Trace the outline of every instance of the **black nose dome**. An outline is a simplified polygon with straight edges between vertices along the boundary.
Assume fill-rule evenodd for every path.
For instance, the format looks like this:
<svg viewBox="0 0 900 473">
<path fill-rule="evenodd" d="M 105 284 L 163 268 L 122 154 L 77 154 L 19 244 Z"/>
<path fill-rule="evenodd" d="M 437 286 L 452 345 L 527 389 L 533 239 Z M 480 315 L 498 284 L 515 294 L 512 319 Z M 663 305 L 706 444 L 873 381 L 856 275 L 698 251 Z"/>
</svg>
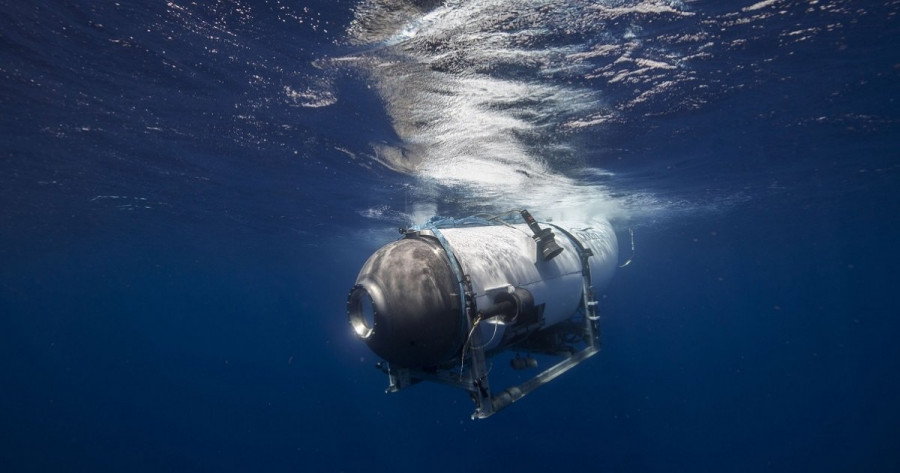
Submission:
<svg viewBox="0 0 900 473">
<path fill-rule="evenodd" d="M 348 299 L 348 314 L 350 323 L 357 335 L 365 341 L 372 351 L 385 360 L 400 367 L 421 368 L 441 365 L 459 353 L 464 339 L 464 317 L 460 308 L 459 285 L 451 269 L 449 259 L 439 243 L 427 237 L 410 237 L 386 245 L 371 256 L 361 270 Z"/>
</svg>

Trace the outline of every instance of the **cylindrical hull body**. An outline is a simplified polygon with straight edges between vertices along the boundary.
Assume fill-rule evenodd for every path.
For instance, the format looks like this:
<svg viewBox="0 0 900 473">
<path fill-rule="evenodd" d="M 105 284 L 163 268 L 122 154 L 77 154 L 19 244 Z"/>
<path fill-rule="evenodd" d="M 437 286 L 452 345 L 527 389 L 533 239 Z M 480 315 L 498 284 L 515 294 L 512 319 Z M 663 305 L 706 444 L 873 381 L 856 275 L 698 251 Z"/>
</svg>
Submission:
<svg viewBox="0 0 900 473">
<path fill-rule="evenodd" d="M 573 317 L 581 302 L 583 291 L 583 278 L 582 263 L 577 246 L 562 230 L 579 240 L 582 246 L 594 254 L 589 258 L 592 287 L 597 292 L 607 285 L 614 272 L 618 255 L 617 240 L 610 224 L 604 220 L 588 226 L 562 223 L 552 225 L 558 244 L 565 250 L 549 261 L 542 261 L 527 225 L 450 228 L 440 230 L 453 250 L 464 274 L 469 276 L 477 307 L 481 309 L 492 305 L 495 293 L 509 287 L 525 289 L 531 293 L 535 305 L 543 305 L 543 326 L 548 327 Z M 485 324 L 480 327 L 486 350 L 496 349 L 502 341 L 507 325 L 497 324 Z"/>
</svg>

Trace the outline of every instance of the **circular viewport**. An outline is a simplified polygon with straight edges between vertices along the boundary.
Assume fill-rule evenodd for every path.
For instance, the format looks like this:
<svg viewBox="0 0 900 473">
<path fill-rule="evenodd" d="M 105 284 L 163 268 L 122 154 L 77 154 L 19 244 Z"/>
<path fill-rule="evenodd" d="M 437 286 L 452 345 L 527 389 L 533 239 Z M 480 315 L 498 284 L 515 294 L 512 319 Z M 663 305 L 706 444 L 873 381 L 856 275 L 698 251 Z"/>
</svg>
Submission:
<svg viewBox="0 0 900 473">
<path fill-rule="evenodd" d="M 375 308 L 371 297 L 367 291 L 358 285 L 351 293 L 348 303 L 348 314 L 350 323 L 357 336 L 363 339 L 370 337 L 374 333 L 375 325 Z"/>
</svg>

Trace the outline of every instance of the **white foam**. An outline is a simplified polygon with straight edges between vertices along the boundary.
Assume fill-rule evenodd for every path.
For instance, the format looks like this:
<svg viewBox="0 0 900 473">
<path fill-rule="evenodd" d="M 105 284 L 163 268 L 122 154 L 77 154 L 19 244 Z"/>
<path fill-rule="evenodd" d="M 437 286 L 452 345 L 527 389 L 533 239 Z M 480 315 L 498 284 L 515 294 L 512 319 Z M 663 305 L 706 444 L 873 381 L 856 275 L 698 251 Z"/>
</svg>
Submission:
<svg viewBox="0 0 900 473">
<path fill-rule="evenodd" d="M 318 108 L 333 105 L 337 100 L 334 94 L 328 90 L 319 90 L 309 87 L 301 91 L 296 90 L 291 87 L 286 85 L 283 89 L 284 94 L 292 103 L 301 107 L 312 108 Z"/>
<path fill-rule="evenodd" d="M 768 7 L 777 3 L 777 0 L 764 0 L 743 8 L 742 11 L 746 12 L 758 10 Z"/>
</svg>

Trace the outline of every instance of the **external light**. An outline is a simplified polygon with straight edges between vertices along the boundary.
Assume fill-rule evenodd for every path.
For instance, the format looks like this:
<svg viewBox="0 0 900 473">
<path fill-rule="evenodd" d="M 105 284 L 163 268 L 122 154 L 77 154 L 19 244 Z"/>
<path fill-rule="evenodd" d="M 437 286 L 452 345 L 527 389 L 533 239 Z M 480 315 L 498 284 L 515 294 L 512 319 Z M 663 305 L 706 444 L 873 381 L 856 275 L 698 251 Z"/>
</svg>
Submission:
<svg viewBox="0 0 900 473">
<path fill-rule="evenodd" d="M 541 256 L 543 261 L 549 261 L 561 253 L 564 249 L 556 243 L 554 233 L 548 228 L 542 229 L 528 211 L 524 209 L 519 211 L 526 223 L 534 234 L 533 238 L 537 245 L 538 251 Z"/>
</svg>

